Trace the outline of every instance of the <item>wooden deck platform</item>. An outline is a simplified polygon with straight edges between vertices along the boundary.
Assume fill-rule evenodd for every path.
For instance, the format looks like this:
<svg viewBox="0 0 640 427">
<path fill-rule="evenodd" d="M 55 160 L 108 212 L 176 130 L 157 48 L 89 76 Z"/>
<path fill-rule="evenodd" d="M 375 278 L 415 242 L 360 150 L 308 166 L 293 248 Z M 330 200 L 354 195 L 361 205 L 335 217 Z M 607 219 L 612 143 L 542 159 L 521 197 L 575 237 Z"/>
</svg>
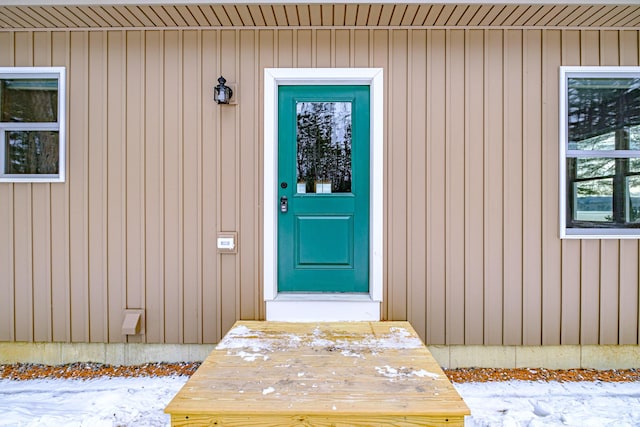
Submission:
<svg viewBox="0 0 640 427">
<path fill-rule="evenodd" d="M 212 426 L 462 426 L 470 411 L 408 322 L 289 323 L 249 321 L 242 321 L 237 323 L 189 380 L 164 410 L 171 415 L 171 426 L 201 425 Z"/>
</svg>

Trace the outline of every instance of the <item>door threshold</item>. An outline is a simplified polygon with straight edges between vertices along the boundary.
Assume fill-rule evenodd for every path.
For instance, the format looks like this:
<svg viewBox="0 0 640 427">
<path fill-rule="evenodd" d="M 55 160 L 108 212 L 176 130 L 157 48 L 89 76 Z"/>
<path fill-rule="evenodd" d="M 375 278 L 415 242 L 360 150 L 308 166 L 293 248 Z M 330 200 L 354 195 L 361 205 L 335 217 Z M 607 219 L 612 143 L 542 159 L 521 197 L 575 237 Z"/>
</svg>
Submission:
<svg viewBox="0 0 640 427">
<path fill-rule="evenodd" d="M 355 293 L 278 293 L 275 299 L 266 301 L 266 320 L 279 321 L 302 322 L 347 321 L 380 321 L 380 301 L 373 300 L 370 294 L 363 293 L 359 294 Z"/>
</svg>

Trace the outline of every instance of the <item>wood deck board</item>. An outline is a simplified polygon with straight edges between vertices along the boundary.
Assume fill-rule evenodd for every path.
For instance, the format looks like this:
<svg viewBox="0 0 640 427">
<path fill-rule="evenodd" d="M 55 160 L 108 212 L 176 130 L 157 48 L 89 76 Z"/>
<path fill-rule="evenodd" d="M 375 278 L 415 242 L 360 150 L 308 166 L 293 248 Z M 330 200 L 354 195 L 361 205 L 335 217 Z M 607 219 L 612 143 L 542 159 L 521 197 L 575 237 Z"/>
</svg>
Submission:
<svg viewBox="0 0 640 427">
<path fill-rule="evenodd" d="M 348 425 L 463 425 L 464 415 L 469 415 L 469 410 L 408 322 L 296 323 L 240 321 L 230 331 L 164 410 L 170 414 L 173 426 L 194 425 L 244 426 L 294 425 L 333 426 Z"/>
</svg>

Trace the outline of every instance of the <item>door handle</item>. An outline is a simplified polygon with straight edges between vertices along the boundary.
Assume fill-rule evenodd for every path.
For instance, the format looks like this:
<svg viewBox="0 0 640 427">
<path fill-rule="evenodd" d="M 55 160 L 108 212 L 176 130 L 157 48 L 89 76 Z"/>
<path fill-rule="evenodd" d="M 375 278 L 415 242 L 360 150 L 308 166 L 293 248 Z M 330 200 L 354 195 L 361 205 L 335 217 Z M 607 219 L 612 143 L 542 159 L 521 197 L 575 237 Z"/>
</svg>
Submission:
<svg viewBox="0 0 640 427">
<path fill-rule="evenodd" d="M 287 213 L 288 211 L 288 199 L 286 196 L 282 196 L 280 199 L 280 209 L 281 213 Z"/>
</svg>

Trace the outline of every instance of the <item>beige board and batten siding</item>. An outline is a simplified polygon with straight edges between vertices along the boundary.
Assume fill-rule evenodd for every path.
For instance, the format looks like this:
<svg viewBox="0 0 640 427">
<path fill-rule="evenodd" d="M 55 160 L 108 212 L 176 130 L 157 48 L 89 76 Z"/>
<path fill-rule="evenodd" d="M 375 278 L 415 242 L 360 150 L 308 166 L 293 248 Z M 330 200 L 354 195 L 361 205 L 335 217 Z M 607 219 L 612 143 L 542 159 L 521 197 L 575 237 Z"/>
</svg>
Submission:
<svg viewBox="0 0 640 427">
<path fill-rule="evenodd" d="M 639 30 L 524 29 L 355 29 L 351 28 L 253 29 L 0 31 L 0 66 L 67 66 L 68 82 L 67 182 L 63 184 L 0 183 L 0 341 L 122 342 L 122 309 L 145 309 L 145 334 L 127 339 L 152 343 L 216 343 L 237 319 L 263 319 L 262 285 L 262 80 L 265 67 L 382 67 L 385 75 L 385 286 L 382 318 L 409 321 L 428 344 L 540 345 L 575 344 L 639 344 L 639 249 L 637 240 L 559 240 L 558 231 L 558 67 L 562 65 L 639 65 Z M 237 86 L 237 105 L 220 107 L 212 101 L 212 89 L 220 73 Z M 218 254 L 214 242 L 218 231 L 238 231 L 238 254 Z"/>
</svg>

